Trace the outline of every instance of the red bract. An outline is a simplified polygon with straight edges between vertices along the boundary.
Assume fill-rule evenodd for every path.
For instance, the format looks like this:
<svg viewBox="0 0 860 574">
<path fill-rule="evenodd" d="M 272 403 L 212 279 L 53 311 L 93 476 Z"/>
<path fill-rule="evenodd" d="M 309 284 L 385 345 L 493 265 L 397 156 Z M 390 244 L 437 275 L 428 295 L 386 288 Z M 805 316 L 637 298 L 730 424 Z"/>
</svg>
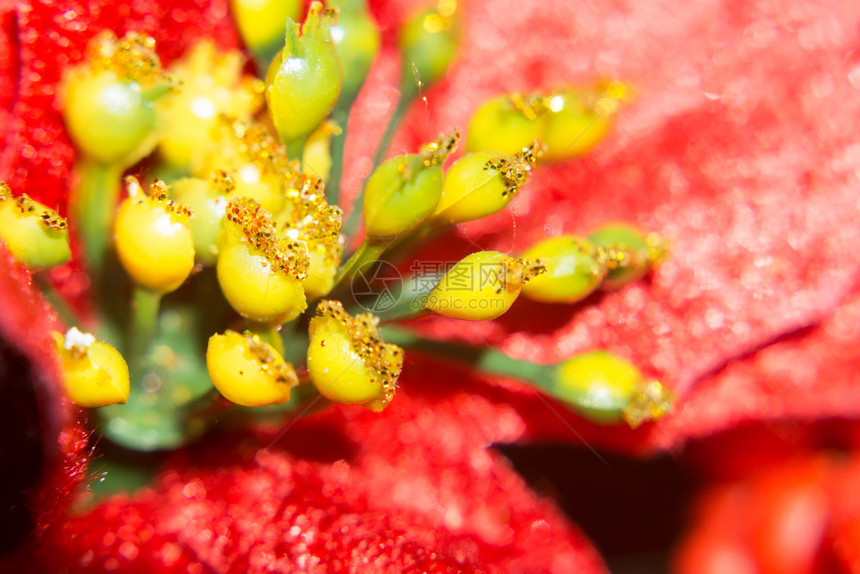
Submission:
<svg viewBox="0 0 860 574">
<path fill-rule="evenodd" d="M 538 500 L 487 445 L 512 438 L 521 428 L 505 407 L 468 392 L 458 399 L 426 389 L 428 378 L 420 379 L 384 417 L 342 408 L 297 424 L 278 437 L 236 435 L 175 456 L 152 489 L 139 494 L 134 500 L 114 499 L 79 519 L 65 516 L 71 492 L 81 478 L 87 452 L 81 432 L 73 424 L 71 409 L 58 391 L 43 305 L 30 291 L 28 274 L 16 267 L 4 250 L 0 270 L 3 338 L 40 370 L 35 376 L 45 416 L 46 443 L 65 447 L 46 456 L 48 466 L 36 498 L 29 503 L 40 529 L 13 567 L 57 571 L 120 569 L 138 571 L 246 571 L 350 569 L 381 571 L 602 571 L 600 559 L 549 503 Z M 70 185 L 71 150 L 54 99 L 62 67 L 77 61 L 87 40 L 101 28 L 147 30 L 160 38 L 166 60 L 198 36 L 214 34 L 212 22 L 221 22 L 221 36 L 231 37 L 223 8 L 170 5 L 105 6 L 89 14 L 80 6 L 21 5 L 17 13 L 18 49 L 21 73 L 16 98 L 11 98 L 13 122 L 5 126 L 4 177 L 17 189 L 25 189 L 43 201 L 60 203 Z M 165 41 L 179 36 L 177 27 L 183 30 L 181 45 Z M 154 24 L 169 14 L 167 26 Z"/>
<path fill-rule="evenodd" d="M 500 0 L 467 4 L 467 32 L 462 58 L 444 86 L 428 92 L 426 105 L 416 105 L 393 151 L 408 148 L 448 125 L 464 125 L 481 100 L 502 90 L 544 89 L 608 76 L 632 83 L 636 101 L 621 112 L 616 131 L 585 160 L 556 165 L 538 174 L 507 212 L 489 221 L 461 227 L 460 255 L 477 248 L 519 251 L 550 234 L 586 233 L 607 221 L 626 219 L 670 238 L 672 255 L 650 281 L 570 307 L 521 302 L 496 322 L 465 325 L 442 319 L 426 320 L 421 327 L 431 334 L 500 346 L 512 356 L 547 362 L 599 346 L 613 349 L 666 382 L 678 394 L 680 407 L 662 422 L 616 441 L 615 433 L 590 432 L 589 439 L 649 449 L 669 446 L 749 420 L 859 414 L 860 396 L 852 374 L 857 367 L 856 286 L 860 260 L 856 251 L 860 154 L 854 125 L 860 117 L 860 60 L 856 25 L 860 11 L 855 2 L 836 2 L 820 7 L 804 2 L 631 3 L 519 3 Z M 365 95 L 366 117 L 379 113 L 373 103 L 385 100 L 385 87 Z M 360 159 L 351 162 L 355 184 L 364 164 Z M 360 123 L 363 134 L 378 117 Z M 571 436 L 559 425 L 558 437 Z"/>
<path fill-rule="evenodd" d="M 466 392 L 447 398 L 423 381 L 412 379 L 405 397 L 382 416 L 342 407 L 299 422 L 281 434 L 235 435 L 215 440 L 208 446 L 179 454 L 154 486 L 131 502 L 117 499 L 82 519 L 74 519 L 64 526 L 69 554 L 79 558 L 82 548 L 94 551 L 92 569 L 99 572 L 109 559 L 124 564 L 124 551 L 159 556 L 182 548 L 181 565 L 196 562 L 230 571 L 353 570 L 391 571 L 448 571 L 484 569 L 506 571 L 601 571 L 599 560 L 547 503 L 536 500 L 517 476 L 483 445 L 516 434 L 518 429 L 506 412 L 511 409 Z M 149 529 L 155 536 L 152 541 L 142 530 Z"/>
</svg>

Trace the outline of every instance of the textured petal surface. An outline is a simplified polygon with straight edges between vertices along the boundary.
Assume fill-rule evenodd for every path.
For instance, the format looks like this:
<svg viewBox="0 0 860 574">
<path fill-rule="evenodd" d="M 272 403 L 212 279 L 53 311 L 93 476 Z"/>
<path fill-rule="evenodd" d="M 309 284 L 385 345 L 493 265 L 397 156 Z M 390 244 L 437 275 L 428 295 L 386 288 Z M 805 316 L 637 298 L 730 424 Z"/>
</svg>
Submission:
<svg viewBox="0 0 860 574">
<path fill-rule="evenodd" d="M 598 346 L 613 349 L 665 381 L 680 397 L 682 409 L 652 434 L 661 446 L 730 426 L 742 418 L 857 414 L 860 403 L 849 373 L 858 358 L 855 333 L 848 333 L 860 258 L 851 246 L 857 243 L 859 151 L 854 125 L 860 114 L 857 3 L 835 2 L 819 7 L 803 2 L 704 2 L 681 5 L 667 2 L 524 3 L 494 0 L 466 4 L 463 57 L 446 83 L 426 93 L 426 102 L 416 106 L 391 151 L 409 149 L 451 125 L 464 125 L 482 99 L 499 92 L 541 89 L 608 76 L 631 82 L 637 95 L 632 105 L 622 111 L 616 131 L 587 159 L 547 167 L 512 205 L 511 210 L 487 222 L 463 226 L 447 257 L 454 259 L 477 249 L 520 250 L 550 234 L 585 233 L 608 221 L 627 220 L 667 236 L 674 246 L 670 260 L 647 282 L 570 307 L 518 302 L 512 311 L 493 323 L 467 324 L 441 319 L 423 321 L 421 328 L 432 335 L 500 346 L 513 356 L 549 362 Z M 365 94 L 366 113 L 354 122 L 361 133 L 378 133 L 397 67 L 380 65 L 377 71 L 382 87 Z M 352 148 L 353 190 L 366 167 L 364 140 Z M 380 15 L 407 12 L 399 5 L 379 7 Z"/>
<path fill-rule="evenodd" d="M 608 220 L 625 219 L 662 233 L 673 241 L 674 255 L 648 282 L 568 308 L 524 303 L 497 322 L 476 325 L 429 319 L 421 327 L 432 335 L 498 345 L 514 356 L 549 362 L 595 346 L 610 347 L 666 381 L 682 399 L 677 414 L 636 431 L 590 426 L 516 382 L 483 380 L 439 363 L 413 361 L 398 402 L 382 417 L 343 408 L 300 422 L 269 449 L 269 437 L 230 438 L 207 450 L 179 455 L 153 490 L 130 502 L 119 499 L 51 533 L 57 557 L 95 569 L 126 566 L 137 557 L 183 570 L 190 564 L 253 569 L 249 550 L 309 569 L 325 551 L 347 564 L 366 558 L 381 568 L 471 567 L 488 563 L 506 570 L 600 568 L 596 558 L 546 503 L 537 500 L 510 469 L 485 448 L 488 443 L 551 438 L 647 451 L 759 418 L 856 416 L 859 402 L 852 374 L 858 365 L 856 279 L 860 257 L 848 247 L 857 243 L 859 149 L 853 128 L 860 113 L 857 6 L 843 1 L 822 8 L 801 2 L 591 3 L 488 1 L 466 3 L 464 48 L 455 73 L 416 107 L 391 151 L 409 149 L 453 125 L 464 125 L 481 100 L 500 91 L 536 89 L 612 76 L 634 84 L 637 96 L 611 137 L 587 160 L 548 167 L 506 213 L 483 224 L 462 227 L 449 252 L 491 248 L 514 252 L 547 235 L 587 231 Z M 1 3 L 0 84 L 1 178 L 52 205 L 61 205 L 69 187 L 73 153 L 60 120 L 56 96 L 61 67 L 79 61 L 85 41 L 98 29 L 141 30 L 155 34 L 167 61 L 203 33 L 228 46 L 236 42 L 224 1 L 164 3 L 144 0 L 127 4 L 23 2 L 16 5 L 16 20 Z M 363 153 L 378 136 L 396 93 L 392 83 L 398 66 L 389 49 L 376 67 L 351 128 L 346 186 L 354 192 L 371 165 Z M 23 352 L 35 361 L 45 330 L 16 313 L 3 317 L 6 338 L 26 335 Z M 391 2 L 373 6 L 389 33 L 414 2 Z M 0 299 L 14 295 L 26 278 L 8 264 Z M 81 448 L 80 433 L 62 439 L 67 453 Z M 842 531 L 847 540 L 858 529 L 847 519 Z M 294 530 L 302 538 L 303 549 L 286 537 Z M 40 303 L 21 299 L 18 304 L 38 311 Z"/>
<path fill-rule="evenodd" d="M 50 330 L 54 325 L 54 317 L 41 299 L 30 286 L 30 274 L 15 264 L 4 243 L 0 241 L 0 362 L 0 416 L 4 422 L 4 439 L 0 450 L 9 473 L 6 496 L 14 496 L 12 491 L 30 487 L 23 500 L 14 500 L 15 505 L 27 505 L 31 522 L 37 526 L 36 535 L 40 534 L 63 519 L 73 493 L 84 474 L 88 457 L 87 438 L 76 409 L 67 400 L 59 382 Z M 22 483 L 23 477 L 33 475 L 31 484 Z"/>
<path fill-rule="evenodd" d="M 359 407 L 337 408 L 299 421 L 280 434 L 218 436 L 207 445 L 177 454 L 153 487 L 131 500 L 117 498 L 53 531 L 43 551 L 48 569 L 62 565 L 85 571 L 140 569 L 147 564 L 170 571 L 352 571 L 403 572 L 408 571 L 603 572 L 600 559 L 584 539 L 565 522 L 553 505 L 530 492 L 520 477 L 485 444 L 513 439 L 522 429 L 513 409 L 469 392 L 444 393 L 425 382 L 408 380 L 396 403 L 380 416 Z"/>
</svg>

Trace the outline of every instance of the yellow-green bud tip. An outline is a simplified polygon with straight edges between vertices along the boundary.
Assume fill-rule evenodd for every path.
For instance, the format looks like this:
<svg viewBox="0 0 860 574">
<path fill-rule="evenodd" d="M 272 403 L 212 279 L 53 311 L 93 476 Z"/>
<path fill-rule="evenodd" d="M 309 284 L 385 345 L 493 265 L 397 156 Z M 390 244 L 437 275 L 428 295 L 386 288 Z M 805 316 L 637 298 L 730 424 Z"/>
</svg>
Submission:
<svg viewBox="0 0 860 574">
<path fill-rule="evenodd" d="M 459 130 L 455 130 L 433 142 L 424 145 L 419 153 L 394 157 L 384 162 L 371 174 L 365 189 L 363 204 L 364 223 L 367 235 L 374 238 L 388 238 L 411 230 L 430 216 L 438 204 L 443 188 L 443 179 L 442 165 L 447 157 L 456 147 L 459 137 Z"/>
<path fill-rule="evenodd" d="M 506 312 L 517 298 L 524 283 L 545 272 L 546 268 L 540 260 L 515 259 L 501 253 L 492 251 L 485 251 L 471 254 L 453 266 L 439 282 L 427 298 L 425 305 L 427 309 L 447 317 L 470 320 L 485 320 L 494 319 Z"/>
<path fill-rule="evenodd" d="M 301 155 L 295 152 L 296 147 L 302 147 L 305 140 L 328 115 L 338 98 L 342 80 L 340 66 L 329 30 L 329 26 L 335 15 L 324 10 L 321 2 L 312 2 L 302 32 L 298 37 L 298 25 L 290 19 L 287 24 L 286 44 L 272 61 L 266 76 L 266 98 L 274 125 L 282 141 L 290 148 L 292 157 L 297 158 Z"/>
<path fill-rule="evenodd" d="M 506 207 L 527 181 L 542 150 L 541 144 L 535 141 L 512 156 L 491 152 L 477 152 L 469 153 L 453 164 L 445 175 L 442 194 L 434 213 L 434 218 L 450 223 L 461 223 L 481 218 L 495 213 Z"/>
<path fill-rule="evenodd" d="M 596 290 L 607 273 L 607 268 L 597 248 L 587 240 L 575 236 L 568 235 L 546 239 L 533 246 L 521 255 L 527 258 L 540 258 L 546 266 L 547 272 L 525 285 L 523 289 L 524 296 L 534 300 L 552 303 L 572 303 L 582 300 Z"/>
<path fill-rule="evenodd" d="M 575 356 L 557 366 L 555 379 L 549 391 L 555 396 L 565 401 L 587 419 L 600 424 L 614 424 L 624 420 L 634 429 L 644 422 L 660 418 L 671 410 L 671 394 L 658 382 L 645 380 L 638 368 L 629 362 L 604 351 L 592 351 Z"/>
<path fill-rule="evenodd" d="M 643 277 L 667 256 L 667 242 L 658 235 L 653 233 L 646 234 L 634 226 L 622 223 L 615 223 L 603 226 L 588 236 L 588 240 L 597 246 L 599 258 L 609 270 L 600 288 L 604 290 L 614 290 Z"/>
<path fill-rule="evenodd" d="M 151 37 L 131 32 L 119 40 L 112 32 L 106 31 L 96 37 L 88 44 L 86 62 L 68 71 L 64 78 L 62 92 L 64 103 L 63 113 L 65 122 L 75 146 L 87 156 L 103 164 L 129 166 L 149 154 L 157 143 L 156 116 L 153 100 L 167 93 L 176 84 L 172 77 L 163 73 L 154 49 L 155 43 Z"/>
<path fill-rule="evenodd" d="M 31 269 L 38 270 L 53 267 L 68 262 L 71 258 L 67 222 L 53 210 L 31 199 L 25 193 L 18 197 L 14 197 L 8 185 L 0 181 L 0 237 L 6 244 L 15 260 Z"/>
</svg>

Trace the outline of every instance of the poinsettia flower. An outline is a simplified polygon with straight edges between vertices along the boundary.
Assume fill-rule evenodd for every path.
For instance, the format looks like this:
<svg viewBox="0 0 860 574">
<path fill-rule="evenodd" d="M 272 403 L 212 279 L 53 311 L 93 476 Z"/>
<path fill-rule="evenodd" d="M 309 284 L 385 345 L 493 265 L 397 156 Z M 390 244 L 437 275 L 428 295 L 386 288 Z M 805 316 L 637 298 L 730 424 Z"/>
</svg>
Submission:
<svg viewBox="0 0 860 574">
<path fill-rule="evenodd" d="M 405 399 L 379 418 L 340 408 L 298 424 L 271 447 L 272 436 L 253 436 L 179 455 L 152 490 L 130 501 L 114 500 L 91 515 L 63 523 L 41 516 L 61 560 L 86 555 L 94 569 L 142 555 L 183 570 L 188 563 L 246 565 L 251 547 L 283 557 L 290 548 L 311 561 L 323 551 L 347 558 L 376 544 L 387 545 L 382 565 L 422 567 L 426 548 L 435 548 L 440 565 L 541 565 L 566 571 L 565 562 L 596 567 L 596 560 L 555 513 L 526 492 L 519 479 L 484 448 L 490 443 L 550 438 L 639 451 L 665 448 L 748 420 L 856 415 L 860 401 L 850 375 L 856 365 L 856 256 L 851 252 L 858 206 L 853 194 L 860 162 L 850 120 L 858 116 L 855 7 L 845 3 L 839 13 L 803 4 L 575 5 L 557 1 L 536 4 L 491 0 L 465 6 L 466 35 L 459 63 L 448 80 L 416 107 L 393 147 L 410 147 L 450 125 L 464 125 L 480 101 L 498 91 L 527 91 L 612 75 L 633 83 L 637 96 L 612 137 L 587 161 L 549 167 L 513 205 L 510 213 L 459 231 L 469 244 L 518 251 L 548 234 L 587 231 L 608 220 L 626 219 L 667 235 L 673 241 L 673 257 L 647 282 L 569 309 L 521 302 L 501 320 L 465 329 L 446 320 L 426 320 L 416 327 L 434 336 L 498 345 L 511 355 L 546 362 L 598 346 L 619 352 L 667 382 L 679 398 L 675 416 L 636 431 L 587 425 L 517 382 L 484 380 L 460 371 L 447 378 L 437 364 L 416 362 L 403 383 Z M 213 36 L 225 46 L 236 42 L 223 2 L 206 5 L 144 2 L 124 7 L 26 3 L 2 17 L 7 36 L 0 49 L 5 126 L 0 175 L 42 201 L 61 206 L 69 186 L 72 151 L 55 106 L 55 88 L 63 65 L 79 60 L 87 38 L 103 27 L 153 32 L 168 60 L 199 35 Z M 360 101 L 347 154 L 346 189 L 354 191 L 371 162 L 362 152 L 375 137 L 392 96 L 396 63 L 386 51 Z M 4 337 L 19 344 L 34 364 L 47 352 L 36 315 L 14 323 L 4 310 Z M 80 470 L 85 442 L 65 424 L 65 468 Z M 305 452 L 288 438 L 335 433 L 334 445 Z M 286 525 L 314 535 L 315 550 L 300 550 L 282 535 Z M 374 6 L 383 25 L 400 20 L 411 2 Z M 425 484 L 426 497 L 398 498 L 397 481 Z M 4 276 L 12 286 L 27 282 L 5 259 Z M 384 534 L 382 539 L 349 538 L 342 528 Z M 259 528 L 261 509 L 271 509 L 277 528 Z M 315 485 L 336 499 L 307 504 Z M 505 513 L 534 519 L 503 526 Z M 499 501 L 490 515 L 475 500 Z M 299 475 L 297 491 L 276 489 Z M 438 381 L 458 380 L 456 388 L 440 388 Z M 52 389 L 45 404 L 62 405 Z M 481 482 L 488 490 L 470 490 L 470 482 Z M 343 525 L 333 518 L 361 516 Z"/>
</svg>

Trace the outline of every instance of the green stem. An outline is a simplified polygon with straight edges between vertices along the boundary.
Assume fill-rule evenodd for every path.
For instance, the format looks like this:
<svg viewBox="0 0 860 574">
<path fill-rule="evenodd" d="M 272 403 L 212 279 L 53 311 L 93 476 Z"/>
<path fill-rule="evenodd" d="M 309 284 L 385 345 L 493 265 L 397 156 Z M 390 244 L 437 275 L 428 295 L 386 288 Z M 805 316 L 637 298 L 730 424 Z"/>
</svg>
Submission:
<svg viewBox="0 0 860 574">
<path fill-rule="evenodd" d="M 394 112 L 389 119 L 386 129 L 379 143 L 374 156 L 374 169 L 381 164 L 390 145 L 392 139 L 404 117 L 412 102 L 413 98 L 409 97 L 402 93 Z"/>
<path fill-rule="evenodd" d="M 383 310 L 378 304 L 364 305 L 384 322 L 403 321 L 418 318 L 426 313 L 425 304 L 427 297 L 444 275 L 444 271 L 440 273 L 431 273 L 424 275 L 414 275 L 403 280 L 395 296 L 396 303 L 392 306 Z"/>
<path fill-rule="evenodd" d="M 285 146 L 288 158 L 292 160 L 295 159 L 301 161 L 303 157 L 303 153 L 307 139 L 306 137 L 285 142 Z"/>
<path fill-rule="evenodd" d="M 365 264 L 378 260 L 387 247 L 388 242 L 378 243 L 374 242 L 365 238 L 358 249 L 342 267 L 338 271 L 334 279 L 334 287 L 331 292 L 335 293 L 347 287 L 352 284 L 356 272 Z"/>
<path fill-rule="evenodd" d="M 271 345 L 283 358 L 284 352 L 284 346 L 279 325 L 267 323 L 262 323 L 248 320 L 247 325 L 248 329 L 259 336 L 263 341 Z"/>
<path fill-rule="evenodd" d="M 326 187 L 327 202 L 331 205 L 338 205 L 340 192 L 340 185 L 343 171 L 344 161 L 344 153 L 347 134 L 347 129 L 351 106 L 344 108 L 336 107 L 332 115 L 332 119 L 340 128 L 340 133 L 332 136 L 331 143 L 331 169 Z"/>
<path fill-rule="evenodd" d="M 382 162 L 389 147 L 392 139 L 410 106 L 412 102 L 413 98 L 402 95 L 393 113 L 390 118 L 385 131 L 379 143 L 375 153 L 372 173 Z M 354 208 L 345 223 L 344 228 L 344 232 L 348 238 L 353 235 L 361 219 L 362 210 L 363 190 L 356 199 L 354 204 Z"/>
<path fill-rule="evenodd" d="M 65 300 L 57 290 L 50 278 L 44 272 L 35 272 L 33 277 L 40 290 L 42 295 L 54 309 L 59 317 L 66 327 L 78 326 L 82 326 L 83 322 L 74 310 Z"/>
<path fill-rule="evenodd" d="M 236 406 L 223 397 L 217 389 L 213 388 L 201 396 L 183 405 L 181 409 L 184 416 L 189 419 L 198 419 L 208 423 L 214 415 L 219 414 L 225 410 Z"/>
<path fill-rule="evenodd" d="M 407 255 L 415 248 L 426 244 L 427 239 L 448 226 L 444 222 L 431 218 L 423 222 L 413 229 L 405 233 L 395 237 L 389 244 L 386 250 L 386 260 L 393 263 L 402 259 Z"/>
<path fill-rule="evenodd" d="M 546 390 L 552 389 L 554 365 L 543 365 L 512 358 L 496 350 L 486 347 L 477 347 L 451 342 L 445 342 L 425 339 L 406 330 L 387 326 L 383 328 L 382 337 L 386 342 L 394 343 L 402 347 L 432 354 L 468 366 L 472 370 L 496 376 L 510 377 L 529 382 Z"/>
<path fill-rule="evenodd" d="M 149 351 L 158 329 L 158 320 L 161 294 L 137 285 L 134 287 L 133 302 L 133 321 L 131 327 L 129 346 L 132 351 L 131 355 L 134 367 L 141 369 L 145 367 L 148 362 Z"/>
<path fill-rule="evenodd" d="M 70 201 L 71 220 L 77 223 L 75 231 L 82 241 L 85 255 L 93 277 L 97 281 L 103 267 L 110 243 L 112 221 L 121 186 L 122 166 L 100 164 L 84 158 L 77 163 L 75 170 L 79 176 L 79 184 Z"/>
</svg>

